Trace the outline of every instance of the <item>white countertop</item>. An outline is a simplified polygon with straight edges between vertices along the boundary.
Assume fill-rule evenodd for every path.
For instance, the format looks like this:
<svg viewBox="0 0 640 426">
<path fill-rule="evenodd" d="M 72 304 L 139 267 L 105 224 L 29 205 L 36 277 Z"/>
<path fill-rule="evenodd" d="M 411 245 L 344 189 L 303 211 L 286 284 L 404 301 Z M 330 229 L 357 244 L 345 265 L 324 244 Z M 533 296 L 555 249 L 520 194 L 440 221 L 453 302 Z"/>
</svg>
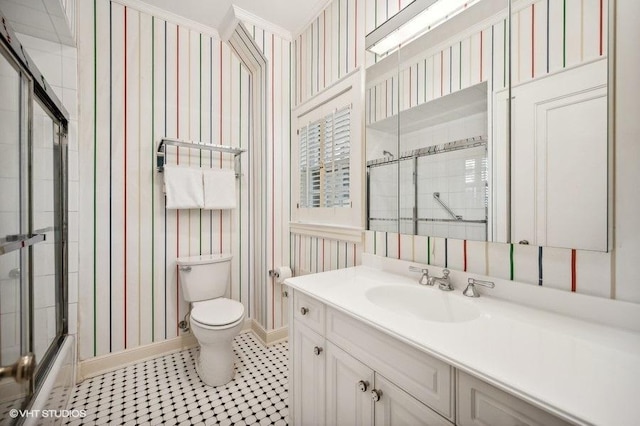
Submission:
<svg viewBox="0 0 640 426">
<path fill-rule="evenodd" d="M 318 299 L 424 351 L 456 367 L 567 420 L 580 424 L 613 425 L 640 425 L 640 411 L 637 406 L 640 393 L 640 333 L 602 325 L 493 298 L 485 293 L 478 299 L 464 297 L 459 288 L 452 292 L 444 292 L 436 288 L 417 285 L 417 280 L 366 266 L 356 267 L 286 279 L 286 285 Z M 390 284 L 401 286 L 413 286 L 440 298 L 459 298 L 461 302 L 475 305 L 480 311 L 480 316 L 470 321 L 450 323 L 422 320 L 402 312 L 395 312 L 372 303 L 365 295 L 366 290 Z"/>
</svg>

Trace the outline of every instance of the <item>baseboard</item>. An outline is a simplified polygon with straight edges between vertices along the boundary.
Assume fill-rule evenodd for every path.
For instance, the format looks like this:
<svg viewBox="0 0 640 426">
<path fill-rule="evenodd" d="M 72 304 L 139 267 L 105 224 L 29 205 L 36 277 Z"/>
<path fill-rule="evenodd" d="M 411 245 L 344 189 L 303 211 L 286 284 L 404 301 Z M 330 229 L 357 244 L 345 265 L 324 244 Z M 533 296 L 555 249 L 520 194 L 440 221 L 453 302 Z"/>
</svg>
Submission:
<svg viewBox="0 0 640 426">
<path fill-rule="evenodd" d="M 96 357 L 80 362 L 78 368 L 78 383 L 88 378 L 94 377 L 126 366 L 150 359 L 187 349 L 197 346 L 197 341 L 191 333 L 187 333 L 174 338 L 142 346 L 127 350 Z"/>
<path fill-rule="evenodd" d="M 288 326 L 282 327 L 276 330 L 266 331 L 256 320 L 252 320 L 251 329 L 254 333 L 261 341 L 266 347 L 271 346 L 282 341 L 286 340 L 288 336 Z"/>
<path fill-rule="evenodd" d="M 77 377 L 77 383 L 89 378 L 104 374 L 129 365 L 155 358 L 194 347 L 198 345 L 197 341 L 192 333 L 186 333 L 178 337 L 166 340 L 115 353 L 108 354 L 82 361 L 78 364 Z M 241 332 L 251 331 L 253 319 L 246 319 Z"/>
</svg>

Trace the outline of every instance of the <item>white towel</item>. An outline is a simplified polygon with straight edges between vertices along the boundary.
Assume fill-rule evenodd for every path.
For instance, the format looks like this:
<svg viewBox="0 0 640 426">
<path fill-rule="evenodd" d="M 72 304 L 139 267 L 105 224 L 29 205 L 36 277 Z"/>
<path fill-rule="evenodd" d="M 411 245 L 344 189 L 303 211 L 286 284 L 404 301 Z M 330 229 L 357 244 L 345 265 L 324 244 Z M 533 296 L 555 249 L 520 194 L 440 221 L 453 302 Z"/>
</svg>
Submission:
<svg viewBox="0 0 640 426">
<path fill-rule="evenodd" d="M 169 165 L 165 165 L 164 170 L 164 178 L 166 193 L 166 209 L 198 209 L 204 207 L 204 197 L 202 173 L 201 169 Z"/>
<path fill-rule="evenodd" d="M 210 209 L 214 210 L 223 209 L 232 209 L 236 207 L 236 178 L 234 170 L 216 169 L 203 169 L 204 195 L 204 209 Z"/>
</svg>

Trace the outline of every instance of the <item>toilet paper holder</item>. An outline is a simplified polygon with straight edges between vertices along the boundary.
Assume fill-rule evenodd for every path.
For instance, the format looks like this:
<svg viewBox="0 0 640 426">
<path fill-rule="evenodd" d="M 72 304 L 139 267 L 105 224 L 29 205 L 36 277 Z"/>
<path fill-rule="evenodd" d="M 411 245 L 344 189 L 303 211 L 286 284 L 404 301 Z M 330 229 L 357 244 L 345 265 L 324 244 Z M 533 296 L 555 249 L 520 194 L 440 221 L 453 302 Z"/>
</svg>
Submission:
<svg viewBox="0 0 640 426">
<path fill-rule="evenodd" d="M 280 275 L 278 271 L 272 269 L 268 271 L 268 273 L 269 277 L 274 278 L 279 278 Z"/>
<path fill-rule="evenodd" d="M 279 266 L 268 271 L 269 277 L 275 279 L 278 284 L 283 284 L 284 280 L 288 278 L 293 276 L 291 269 L 287 266 Z"/>
</svg>

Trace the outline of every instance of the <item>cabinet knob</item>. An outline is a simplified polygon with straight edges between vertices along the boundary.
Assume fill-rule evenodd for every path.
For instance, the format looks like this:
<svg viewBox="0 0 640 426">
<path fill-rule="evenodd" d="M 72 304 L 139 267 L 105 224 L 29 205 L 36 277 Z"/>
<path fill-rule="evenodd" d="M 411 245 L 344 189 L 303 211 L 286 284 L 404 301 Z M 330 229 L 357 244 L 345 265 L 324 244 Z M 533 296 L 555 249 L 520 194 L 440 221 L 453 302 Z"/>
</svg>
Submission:
<svg viewBox="0 0 640 426">
<path fill-rule="evenodd" d="M 320 355 L 322 351 L 322 348 L 317 346 L 315 346 L 314 349 L 314 354 L 316 355 Z"/>
<path fill-rule="evenodd" d="M 302 315 L 306 315 L 309 311 L 309 309 L 305 307 L 301 307 L 300 311 Z"/>
<path fill-rule="evenodd" d="M 373 389 L 371 392 L 371 397 L 373 401 L 374 402 L 378 402 L 380 399 L 382 395 L 382 392 L 379 390 Z"/>
<path fill-rule="evenodd" d="M 366 392 L 369 384 L 367 381 L 365 381 L 362 380 L 358 382 L 358 389 L 362 392 Z"/>
</svg>

